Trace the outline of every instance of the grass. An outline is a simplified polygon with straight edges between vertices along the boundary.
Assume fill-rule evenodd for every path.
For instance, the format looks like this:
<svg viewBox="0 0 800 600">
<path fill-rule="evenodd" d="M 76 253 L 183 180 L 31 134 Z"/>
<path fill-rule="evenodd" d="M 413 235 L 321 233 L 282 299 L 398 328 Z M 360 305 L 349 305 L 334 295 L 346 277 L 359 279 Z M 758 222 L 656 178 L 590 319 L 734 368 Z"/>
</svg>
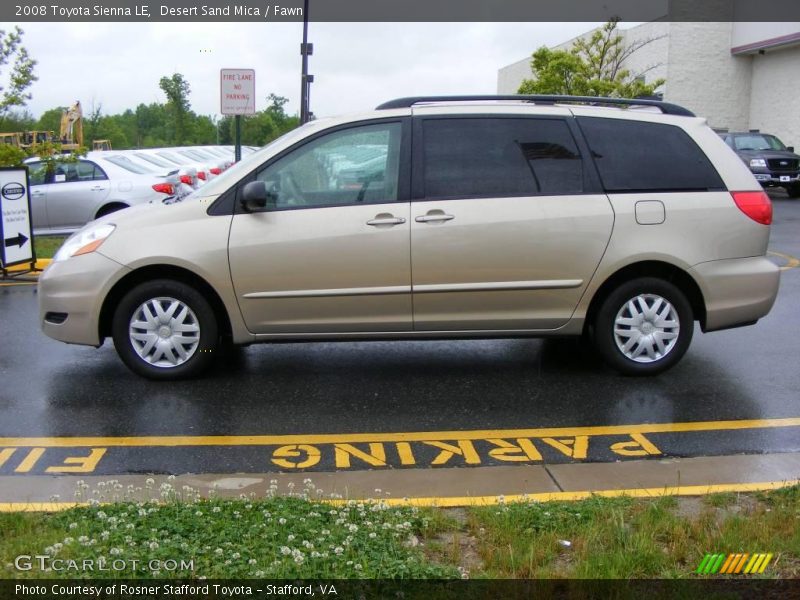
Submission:
<svg viewBox="0 0 800 600">
<path fill-rule="evenodd" d="M 459 576 L 456 567 L 429 562 L 420 548 L 410 544 L 412 537 L 421 536 L 431 523 L 423 511 L 414 507 L 391 508 L 382 501 L 357 502 L 351 501 L 337 505 L 315 499 L 317 491 L 309 480 L 302 492 L 286 496 L 269 495 L 266 499 L 244 498 L 239 500 L 201 499 L 189 488 L 176 491 L 166 481 L 159 489 L 123 490 L 121 485 L 111 480 L 96 497 L 115 493 L 124 499 L 120 502 L 80 507 L 53 514 L 0 514 L 0 561 L 3 577 L 75 577 L 75 570 L 45 571 L 35 568 L 21 572 L 15 569 L 14 558 L 21 554 L 50 556 L 66 561 L 92 560 L 110 565 L 116 560 L 125 560 L 124 577 L 137 578 L 181 577 L 186 578 L 445 578 Z M 158 496 L 144 501 L 123 500 L 143 493 Z M 101 578 L 104 572 L 89 574 Z"/>
<path fill-rule="evenodd" d="M 379 500 L 347 501 L 325 498 L 308 479 L 303 490 L 279 496 L 274 481 L 264 498 L 204 499 L 188 487 L 176 491 L 167 480 L 158 488 L 150 479 L 144 489 L 126 489 L 112 480 L 90 494 L 84 484 L 78 490 L 79 499 L 90 497 L 92 505 L 55 513 L 0 513 L 0 577 L 75 577 L 75 571 L 15 571 L 14 556 L 42 554 L 66 560 L 136 561 L 137 569 L 120 574 L 127 578 L 549 578 L 692 578 L 705 553 L 772 552 L 775 556 L 763 577 L 800 577 L 800 487 L 755 494 L 728 494 L 695 498 L 591 498 L 577 502 L 522 502 L 464 509 L 392 507 Z M 180 568 L 180 561 L 191 561 L 191 567 Z M 88 573 L 81 576 L 103 577 L 105 573 Z"/>
<path fill-rule="evenodd" d="M 525 503 L 476 508 L 470 511 L 469 528 L 478 533 L 477 550 L 483 562 L 482 575 L 494 578 L 681 578 L 691 576 L 706 552 L 772 552 L 776 555 L 764 577 L 799 577 L 800 571 L 800 486 L 763 494 L 726 494 L 707 496 L 702 499 L 666 497 L 648 500 L 597 497 L 574 503 Z"/>
<path fill-rule="evenodd" d="M 52 258 L 55 253 L 65 240 L 67 238 L 63 236 L 43 236 L 34 236 L 34 250 L 37 258 Z"/>
</svg>

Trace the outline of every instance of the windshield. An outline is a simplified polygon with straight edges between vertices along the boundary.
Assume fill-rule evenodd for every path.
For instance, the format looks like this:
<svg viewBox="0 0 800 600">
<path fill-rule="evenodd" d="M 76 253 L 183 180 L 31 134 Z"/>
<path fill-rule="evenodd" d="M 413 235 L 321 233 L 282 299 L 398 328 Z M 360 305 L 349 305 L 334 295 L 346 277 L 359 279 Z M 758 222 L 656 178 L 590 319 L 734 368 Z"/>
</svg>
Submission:
<svg viewBox="0 0 800 600">
<path fill-rule="evenodd" d="M 120 155 L 116 155 L 114 156 L 104 156 L 105 160 L 114 164 L 124 169 L 137 174 L 145 174 L 154 172 L 156 171 L 143 165 L 135 163 L 128 158 Z"/>
<path fill-rule="evenodd" d="M 749 134 L 734 137 L 735 150 L 785 150 L 786 148 L 782 142 L 773 135 L 761 134 Z"/>
<path fill-rule="evenodd" d="M 140 159 L 161 167 L 172 168 L 175 166 L 164 160 L 159 159 L 154 156 L 143 153 L 134 153 L 134 157 L 135 156 Z"/>
<path fill-rule="evenodd" d="M 189 164 L 189 160 L 185 157 L 182 158 L 177 156 L 174 154 L 167 152 L 161 151 L 156 153 L 160 156 L 177 165 L 182 165 Z"/>
</svg>

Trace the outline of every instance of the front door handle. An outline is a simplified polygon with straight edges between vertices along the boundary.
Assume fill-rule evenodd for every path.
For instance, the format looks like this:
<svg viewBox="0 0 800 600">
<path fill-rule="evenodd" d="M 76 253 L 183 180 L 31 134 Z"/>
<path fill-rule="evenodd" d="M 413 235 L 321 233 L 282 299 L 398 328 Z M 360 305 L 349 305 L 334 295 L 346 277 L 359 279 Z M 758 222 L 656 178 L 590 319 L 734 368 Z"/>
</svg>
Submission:
<svg viewBox="0 0 800 600">
<path fill-rule="evenodd" d="M 373 226 L 377 226 L 396 225 L 403 224 L 407 221 L 404 218 L 394 217 L 390 215 L 379 215 L 373 219 L 366 222 L 367 225 Z"/>
<path fill-rule="evenodd" d="M 454 216 L 446 213 L 438 212 L 440 213 L 430 213 L 423 216 L 416 216 L 415 221 L 420 223 L 435 222 L 442 222 L 451 220 L 455 218 Z"/>
</svg>

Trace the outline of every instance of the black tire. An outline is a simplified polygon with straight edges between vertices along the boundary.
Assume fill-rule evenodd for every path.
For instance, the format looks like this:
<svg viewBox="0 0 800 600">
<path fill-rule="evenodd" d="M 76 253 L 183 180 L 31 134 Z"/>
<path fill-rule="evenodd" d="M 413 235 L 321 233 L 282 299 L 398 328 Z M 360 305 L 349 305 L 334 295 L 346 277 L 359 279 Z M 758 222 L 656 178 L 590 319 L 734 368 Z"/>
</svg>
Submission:
<svg viewBox="0 0 800 600">
<path fill-rule="evenodd" d="M 693 334 L 694 320 L 691 306 L 684 293 L 671 283 L 659 278 L 645 277 L 625 282 L 615 289 L 603 300 L 594 322 L 594 337 L 597 350 L 608 364 L 625 375 L 655 375 L 672 367 L 682 358 L 689 346 Z M 642 303 L 647 310 L 656 308 L 663 318 L 658 318 L 654 315 L 647 315 Z M 636 331 L 633 335 L 616 334 L 627 330 Z M 629 321 L 635 321 L 641 318 L 641 326 L 631 325 Z M 624 348 L 627 342 L 632 344 L 626 355 Z M 632 310 L 628 303 L 632 300 L 637 300 Z M 618 317 L 624 321 L 618 328 L 616 321 Z M 667 336 L 676 333 L 676 337 L 664 340 Z M 660 339 L 661 352 L 655 342 Z M 638 351 L 648 356 L 635 356 Z M 676 321 L 679 327 L 669 326 Z M 671 305 L 671 313 L 664 301 Z M 649 348 L 653 354 L 644 351 Z M 661 303 L 655 306 L 660 297 Z M 642 338 L 644 343 L 636 341 Z"/>
<path fill-rule="evenodd" d="M 800 184 L 794 184 L 785 187 L 786 191 L 789 198 L 796 198 L 800 197 Z"/>
<path fill-rule="evenodd" d="M 217 319 L 209 303 L 195 288 L 178 281 L 162 279 L 142 283 L 131 290 L 122 298 L 113 316 L 112 333 L 115 347 L 121 359 L 133 372 L 150 379 L 163 381 L 197 377 L 210 367 L 216 356 L 219 340 Z M 151 330 L 145 326 L 138 328 L 131 327 L 135 314 L 138 322 L 144 324 L 145 310 L 152 316 Z M 157 314 L 158 307 L 165 313 L 162 317 Z M 132 329 L 137 338 L 132 338 Z M 174 310 L 170 319 L 170 309 Z M 189 309 L 183 313 L 183 307 Z M 151 340 L 155 340 L 148 349 Z"/>
</svg>

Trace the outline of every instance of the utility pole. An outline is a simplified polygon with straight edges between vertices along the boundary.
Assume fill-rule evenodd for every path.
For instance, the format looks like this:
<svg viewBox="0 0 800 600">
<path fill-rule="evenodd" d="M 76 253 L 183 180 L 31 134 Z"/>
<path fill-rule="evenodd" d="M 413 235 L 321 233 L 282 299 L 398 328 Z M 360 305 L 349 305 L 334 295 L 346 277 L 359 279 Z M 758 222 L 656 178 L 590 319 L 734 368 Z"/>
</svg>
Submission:
<svg viewBox="0 0 800 600">
<path fill-rule="evenodd" d="M 302 67 L 301 81 L 300 120 L 301 124 L 308 122 L 310 118 L 310 85 L 314 79 L 313 75 L 308 75 L 308 57 L 313 54 L 313 44 L 308 43 L 309 4 L 309 0 L 304 0 L 304 8 L 303 41 L 301 45 Z"/>
</svg>

